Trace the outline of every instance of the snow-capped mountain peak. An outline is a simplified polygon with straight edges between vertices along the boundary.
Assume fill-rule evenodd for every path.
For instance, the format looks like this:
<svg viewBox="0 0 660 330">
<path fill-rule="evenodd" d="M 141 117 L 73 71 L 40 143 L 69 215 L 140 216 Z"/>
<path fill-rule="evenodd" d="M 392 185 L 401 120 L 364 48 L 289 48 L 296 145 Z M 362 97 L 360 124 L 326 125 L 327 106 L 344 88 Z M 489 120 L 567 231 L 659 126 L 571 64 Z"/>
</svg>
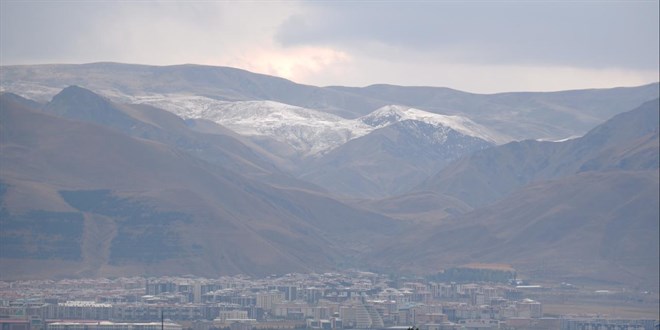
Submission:
<svg viewBox="0 0 660 330">
<path fill-rule="evenodd" d="M 380 108 L 369 114 L 358 119 L 362 122 L 370 126 L 377 128 L 383 127 L 400 121 L 411 120 L 422 122 L 436 126 L 442 126 L 450 128 L 468 136 L 476 137 L 492 143 L 502 142 L 504 139 L 497 134 L 467 118 L 462 116 L 437 114 L 413 108 L 396 105 L 389 105 Z"/>
<path fill-rule="evenodd" d="M 369 114 L 362 117 L 358 118 L 359 121 L 369 126 L 377 128 L 384 127 L 402 120 L 406 116 L 405 111 L 409 109 L 402 106 L 394 105 L 387 105 L 376 110 Z"/>
<path fill-rule="evenodd" d="M 168 110 L 184 118 L 201 118 L 211 120 L 243 135 L 250 136 L 265 136 L 287 144 L 303 156 L 316 156 L 321 155 L 351 140 L 368 134 L 375 130 L 403 121 L 415 121 L 433 125 L 443 132 L 448 128 L 465 135 L 482 139 L 489 142 L 498 142 L 497 136 L 485 128 L 464 117 L 442 115 L 399 105 L 390 105 L 382 107 L 367 115 L 356 119 L 347 119 L 328 113 L 272 101 L 244 101 L 234 102 L 220 101 L 201 96 L 187 95 L 151 95 L 133 97 L 133 102 L 148 104 Z"/>
<path fill-rule="evenodd" d="M 373 129 L 365 124 L 320 111 L 294 106 L 273 101 L 244 101 L 234 102 L 220 101 L 200 96 L 180 95 L 150 95 L 136 97 L 132 102 L 147 104 L 165 109 L 185 118 L 201 118 L 211 120 L 245 136 L 266 136 L 287 144 L 304 156 L 321 154 L 335 148 L 351 139 L 367 134 Z"/>
</svg>

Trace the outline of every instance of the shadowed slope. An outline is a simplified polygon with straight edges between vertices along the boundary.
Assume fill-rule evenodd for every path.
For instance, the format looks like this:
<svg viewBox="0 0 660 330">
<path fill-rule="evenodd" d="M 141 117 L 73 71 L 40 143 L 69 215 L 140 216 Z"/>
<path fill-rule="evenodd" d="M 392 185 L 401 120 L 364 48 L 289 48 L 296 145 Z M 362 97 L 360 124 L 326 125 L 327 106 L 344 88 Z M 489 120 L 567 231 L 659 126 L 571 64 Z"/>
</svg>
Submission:
<svg viewBox="0 0 660 330">
<path fill-rule="evenodd" d="M 527 141 L 500 146 L 478 152 L 451 165 L 428 185 L 462 198 L 468 203 L 481 206 L 470 212 L 422 227 L 406 236 L 398 246 L 385 248 L 373 256 L 375 260 L 386 260 L 395 267 L 415 267 L 429 271 L 470 262 L 485 262 L 511 264 L 528 276 L 576 281 L 604 282 L 657 288 L 658 281 L 660 198 L 659 194 L 658 105 L 657 99 L 631 111 L 614 117 L 582 138 L 558 143 Z"/>
<path fill-rule="evenodd" d="M 386 233 L 395 224 L 387 218 L 349 207 L 322 195 L 293 187 L 282 190 L 246 178 L 222 166 L 201 160 L 173 146 L 125 135 L 121 131 L 86 122 L 57 118 L 1 97 L 0 130 L 2 201 L 2 261 L 3 277 L 29 276 L 40 277 L 65 275 L 105 276 L 123 274 L 179 274 L 190 273 L 209 275 L 240 273 L 259 274 L 330 268 L 342 261 L 341 252 L 352 248 L 351 241 L 366 229 L 383 228 Z M 334 214 L 319 208 L 331 202 Z M 51 231 L 52 226 L 69 231 L 65 232 Z"/>
<path fill-rule="evenodd" d="M 396 247 L 387 248 L 375 257 L 387 259 L 390 264 L 433 271 L 452 265 L 459 265 L 471 262 L 483 262 L 511 264 L 527 276 L 556 279 L 602 281 L 657 287 L 658 279 L 658 248 L 659 220 L 658 169 L 643 171 L 617 171 L 584 173 L 554 181 L 539 182 L 516 191 L 506 198 L 492 205 L 443 222 L 443 225 L 425 229 L 412 244 L 406 238 Z"/>
<path fill-rule="evenodd" d="M 609 158 L 613 148 L 620 148 L 656 131 L 659 120 L 659 104 L 657 99 L 628 112 L 616 116 L 591 131 L 583 137 L 563 142 L 520 141 L 480 151 L 453 163 L 418 188 L 422 190 L 430 190 L 453 196 L 475 207 L 486 205 L 503 197 L 517 188 L 535 181 L 556 178 L 573 174 L 592 168 L 600 168 L 606 166 L 597 164 L 599 159 L 604 161 Z M 628 169 L 643 169 L 654 168 L 651 160 L 650 164 L 639 163 L 639 168 Z"/>
</svg>

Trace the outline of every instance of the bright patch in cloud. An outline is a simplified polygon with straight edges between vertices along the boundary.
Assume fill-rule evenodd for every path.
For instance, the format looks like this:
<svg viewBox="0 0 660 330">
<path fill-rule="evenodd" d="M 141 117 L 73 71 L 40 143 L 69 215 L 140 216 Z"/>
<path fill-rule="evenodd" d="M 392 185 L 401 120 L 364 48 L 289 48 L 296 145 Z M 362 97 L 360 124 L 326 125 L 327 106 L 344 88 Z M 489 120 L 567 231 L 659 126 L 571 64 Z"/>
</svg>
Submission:
<svg viewBox="0 0 660 330">
<path fill-rule="evenodd" d="M 640 85 L 658 80 L 658 1 L 608 2 L 563 2 L 525 3 L 420 2 L 339 1 L 137 1 L 0 1 L 0 65 L 50 63 L 85 63 L 102 61 L 162 65 L 190 63 L 236 67 L 256 72 L 283 77 L 301 83 L 323 86 L 331 85 L 362 86 L 379 83 L 440 86 L 481 93 L 534 90 L 557 90 Z"/>
<path fill-rule="evenodd" d="M 256 72 L 282 77 L 299 82 L 311 80 L 314 75 L 330 71 L 336 66 L 344 65 L 351 62 L 351 57 L 345 52 L 330 48 L 318 47 L 295 47 L 282 49 L 274 48 L 262 48 L 245 52 L 228 60 L 225 64 Z"/>
</svg>

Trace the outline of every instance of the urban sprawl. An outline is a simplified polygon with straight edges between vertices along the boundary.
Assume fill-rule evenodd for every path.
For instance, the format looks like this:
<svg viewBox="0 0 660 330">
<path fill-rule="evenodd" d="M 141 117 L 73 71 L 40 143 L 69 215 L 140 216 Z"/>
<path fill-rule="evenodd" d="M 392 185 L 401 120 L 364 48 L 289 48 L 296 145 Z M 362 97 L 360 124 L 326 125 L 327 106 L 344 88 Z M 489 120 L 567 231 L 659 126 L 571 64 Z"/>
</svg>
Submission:
<svg viewBox="0 0 660 330">
<path fill-rule="evenodd" d="M 657 329 L 658 320 L 630 320 L 607 318 L 596 315 L 544 315 L 542 302 L 535 300 L 534 291 L 545 289 L 513 279 L 503 283 L 479 281 L 471 283 L 388 276 L 369 272 L 349 271 L 342 273 L 272 275 L 264 278 L 253 278 L 246 276 L 232 276 L 210 279 L 192 276 L 174 277 L 126 277 L 110 279 L 91 279 L 0 281 L 0 318 L 1 330 L 185 330 L 333 329 L 389 329 L 393 330 L 498 329 Z M 570 284 L 564 284 L 558 289 L 571 290 Z"/>
</svg>

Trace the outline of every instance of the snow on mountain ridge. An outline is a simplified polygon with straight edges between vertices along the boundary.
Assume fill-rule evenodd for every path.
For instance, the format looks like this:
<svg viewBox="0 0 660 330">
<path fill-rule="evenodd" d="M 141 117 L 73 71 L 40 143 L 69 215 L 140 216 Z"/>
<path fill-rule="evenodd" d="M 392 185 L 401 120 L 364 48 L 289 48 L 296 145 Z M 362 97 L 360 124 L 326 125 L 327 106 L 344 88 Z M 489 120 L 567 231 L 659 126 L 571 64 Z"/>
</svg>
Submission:
<svg viewBox="0 0 660 330">
<path fill-rule="evenodd" d="M 368 134 L 373 128 L 361 123 L 323 112 L 289 105 L 272 101 L 241 101 L 235 102 L 219 101 L 201 96 L 179 95 L 151 95 L 134 97 L 133 103 L 147 104 L 170 111 L 184 118 L 201 118 L 213 121 L 226 127 L 242 135 L 253 136 L 269 136 L 286 143 L 305 156 L 320 154 L 335 148 L 351 139 Z"/>
<path fill-rule="evenodd" d="M 347 119 L 328 113 L 271 101 L 242 101 L 234 102 L 220 101 L 201 96 L 181 95 L 147 95 L 134 97 L 132 102 L 152 105 L 172 112 L 184 118 L 201 118 L 211 120 L 243 135 L 252 136 L 267 136 L 288 144 L 304 156 L 321 155 L 353 139 L 366 135 L 375 130 L 398 122 L 410 120 L 423 122 L 437 127 L 449 128 L 465 135 L 479 138 L 491 142 L 498 142 L 498 137 L 466 117 L 441 115 L 403 106 L 391 105 L 380 108 L 365 116 L 355 119 Z"/>
<path fill-rule="evenodd" d="M 407 108 L 400 106 L 393 105 L 389 105 L 380 108 L 374 111 L 367 115 L 358 118 L 358 120 L 366 124 L 375 128 L 380 128 L 397 122 L 401 120 L 405 115 L 404 110 Z"/>
<path fill-rule="evenodd" d="M 397 105 L 389 105 L 380 108 L 369 114 L 358 119 L 371 126 L 382 127 L 386 126 L 395 122 L 407 120 L 414 120 L 423 122 L 437 126 L 444 126 L 455 130 L 465 135 L 476 137 L 494 143 L 504 142 L 505 138 L 500 136 L 484 127 L 463 116 L 437 114 L 413 108 Z"/>
</svg>

